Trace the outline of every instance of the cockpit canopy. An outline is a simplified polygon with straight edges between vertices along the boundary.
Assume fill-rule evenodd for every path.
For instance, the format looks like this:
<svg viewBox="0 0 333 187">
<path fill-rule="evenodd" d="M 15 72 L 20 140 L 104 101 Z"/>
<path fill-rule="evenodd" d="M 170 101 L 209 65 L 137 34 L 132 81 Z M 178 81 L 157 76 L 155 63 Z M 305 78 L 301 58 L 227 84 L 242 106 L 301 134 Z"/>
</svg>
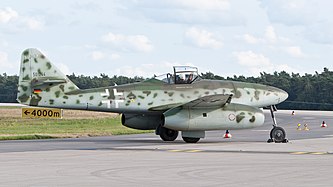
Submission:
<svg viewBox="0 0 333 187">
<path fill-rule="evenodd" d="M 154 78 L 165 82 L 171 84 L 191 84 L 191 83 L 199 78 L 198 71 L 199 70 L 195 67 L 185 66 L 175 66 L 173 67 L 174 71 L 173 74 L 169 73 L 158 76 L 157 76 Z"/>
</svg>

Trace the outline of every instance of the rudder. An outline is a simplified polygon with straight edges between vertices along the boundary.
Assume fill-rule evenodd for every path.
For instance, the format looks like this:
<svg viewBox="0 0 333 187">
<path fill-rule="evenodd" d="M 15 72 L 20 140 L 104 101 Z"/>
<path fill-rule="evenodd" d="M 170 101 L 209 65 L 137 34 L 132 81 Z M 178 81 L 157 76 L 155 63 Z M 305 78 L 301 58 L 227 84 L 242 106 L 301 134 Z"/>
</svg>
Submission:
<svg viewBox="0 0 333 187">
<path fill-rule="evenodd" d="M 56 98 L 69 92 L 74 91 L 79 89 L 73 82 L 69 80 L 65 74 L 64 74 L 45 57 L 40 51 L 36 49 L 31 48 L 23 51 L 21 58 L 21 63 L 19 79 L 17 99 L 18 103 L 34 106 L 48 106 L 56 104 Z"/>
</svg>

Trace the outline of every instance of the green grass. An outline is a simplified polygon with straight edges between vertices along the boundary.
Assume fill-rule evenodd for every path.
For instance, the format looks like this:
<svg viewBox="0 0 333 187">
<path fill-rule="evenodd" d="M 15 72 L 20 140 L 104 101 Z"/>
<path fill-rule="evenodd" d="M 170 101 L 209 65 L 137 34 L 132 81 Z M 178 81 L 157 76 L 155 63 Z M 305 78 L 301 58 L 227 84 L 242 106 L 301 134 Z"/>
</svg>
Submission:
<svg viewBox="0 0 333 187">
<path fill-rule="evenodd" d="M 55 136 L 45 135 L 15 135 L 13 136 L 0 136 L 0 140 L 25 140 L 40 139 L 44 139 L 59 138 Z"/>
<path fill-rule="evenodd" d="M 0 106 L 0 109 L 17 109 L 21 107 L 15 106 Z"/>
<path fill-rule="evenodd" d="M 68 137 L 91 136 L 116 135 L 145 133 L 152 132 L 154 131 L 147 131 L 131 129 L 126 127 L 121 124 L 120 120 L 120 116 L 116 117 L 93 118 L 85 119 L 24 119 L 18 116 L 14 117 L 1 117 L 0 113 L 0 140 L 27 139 L 40 139 L 55 138 Z"/>
</svg>

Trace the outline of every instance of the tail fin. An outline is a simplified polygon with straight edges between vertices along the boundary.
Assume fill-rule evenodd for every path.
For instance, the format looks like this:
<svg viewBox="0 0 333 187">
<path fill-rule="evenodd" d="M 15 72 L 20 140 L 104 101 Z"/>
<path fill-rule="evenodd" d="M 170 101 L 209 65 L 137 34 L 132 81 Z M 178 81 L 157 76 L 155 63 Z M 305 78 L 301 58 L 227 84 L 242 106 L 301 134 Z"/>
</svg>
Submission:
<svg viewBox="0 0 333 187">
<path fill-rule="evenodd" d="M 17 99 L 18 103 L 34 106 L 49 106 L 55 104 L 55 101 L 59 96 L 71 91 L 78 90 L 80 89 L 72 82 L 56 67 L 39 51 L 35 49 L 30 48 L 23 51 L 21 59 L 21 63 L 19 79 Z"/>
</svg>

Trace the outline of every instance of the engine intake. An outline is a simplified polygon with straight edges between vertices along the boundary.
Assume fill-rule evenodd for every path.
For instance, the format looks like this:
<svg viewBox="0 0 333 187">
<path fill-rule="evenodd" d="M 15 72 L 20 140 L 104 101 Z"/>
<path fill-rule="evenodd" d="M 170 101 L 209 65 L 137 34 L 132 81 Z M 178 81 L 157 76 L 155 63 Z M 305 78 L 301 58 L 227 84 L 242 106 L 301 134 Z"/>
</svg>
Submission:
<svg viewBox="0 0 333 187">
<path fill-rule="evenodd" d="M 122 114 L 121 121 L 124 126 L 131 128 L 142 130 L 154 130 L 161 122 L 161 116 L 159 115 L 155 115 L 137 114 Z"/>
</svg>

